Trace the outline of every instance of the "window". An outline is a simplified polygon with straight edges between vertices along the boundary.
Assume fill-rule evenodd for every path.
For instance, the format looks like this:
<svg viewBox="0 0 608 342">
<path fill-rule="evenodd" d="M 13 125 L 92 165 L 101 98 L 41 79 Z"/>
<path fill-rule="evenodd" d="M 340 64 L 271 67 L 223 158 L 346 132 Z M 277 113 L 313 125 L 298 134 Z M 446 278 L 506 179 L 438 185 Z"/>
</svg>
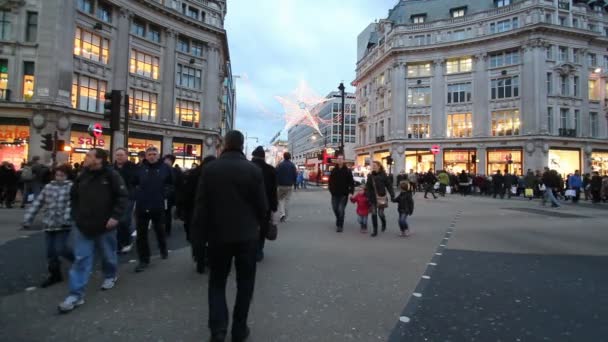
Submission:
<svg viewBox="0 0 608 342">
<path fill-rule="evenodd" d="M 5 59 L 0 59 L 0 99 L 6 100 L 7 98 L 8 80 L 8 61 Z"/>
<path fill-rule="evenodd" d="M 466 37 L 466 33 L 464 29 L 460 30 L 457 30 L 453 31 L 452 35 L 452 39 L 455 40 L 464 40 Z"/>
<path fill-rule="evenodd" d="M 129 117 L 134 119 L 148 121 L 156 121 L 157 103 L 157 94 L 139 90 L 130 89 L 130 104 Z"/>
<path fill-rule="evenodd" d="M 462 7 L 458 8 L 450 9 L 452 18 L 464 17 L 466 12 L 466 7 Z"/>
<path fill-rule="evenodd" d="M 187 11 L 186 15 L 190 17 L 198 20 L 199 13 L 198 9 L 192 8 L 193 7 L 188 7 L 188 11 Z"/>
<path fill-rule="evenodd" d="M 191 54 L 192 54 L 196 56 L 201 57 L 203 53 L 203 43 L 195 41 L 192 41 L 191 52 L 190 50 Z"/>
<path fill-rule="evenodd" d="M 10 12 L 7 10 L 0 10 L 0 40 L 7 40 L 9 39 L 10 29 L 11 25 L 9 17 Z"/>
<path fill-rule="evenodd" d="M 505 111 L 498 111 L 492 112 L 492 136 L 506 136 L 519 135 L 520 129 L 520 123 L 519 110 L 509 110 Z"/>
<path fill-rule="evenodd" d="M 201 70 L 193 68 L 178 64 L 177 68 L 177 72 L 176 83 L 179 86 L 186 87 L 194 89 L 201 89 Z"/>
<path fill-rule="evenodd" d="M 152 25 L 149 25 L 148 31 L 147 34 L 147 38 L 152 41 L 159 43 L 160 41 L 160 28 L 157 27 Z"/>
<path fill-rule="evenodd" d="M 574 128 L 576 132 L 576 136 L 579 136 L 580 134 L 580 110 L 576 109 L 575 108 L 574 115 Z"/>
<path fill-rule="evenodd" d="M 74 55 L 82 57 L 96 62 L 100 62 L 104 64 L 108 64 L 109 54 L 109 40 L 101 36 L 77 27 L 75 32 Z"/>
<path fill-rule="evenodd" d="M 490 32 L 493 33 L 499 33 L 508 31 L 514 28 L 512 24 L 513 22 L 517 22 L 516 18 L 512 20 L 510 19 L 499 21 L 495 23 L 491 23 L 490 26 Z"/>
<path fill-rule="evenodd" d="M 593 67 L 597 66 L 597 55 L 592 53 L 589 53 L 588 56 L 588 65 L 589 67 Z"/>
<path fill-rule="evenodd" d="M 496 79 L 491 80 L 491 99 L 499 99 L 517 97 L 519 96 L 519 79 L 517 75 L 512 77 Z"/>
<path fill-rule="evenodd" d="M 573 62 L 578 64 L 579 62 L 580 64 L 580 57 L 579 59 L 580 50 L 577 48 L 573 48 Z"/>
<path fill-rule="evenodd" d="M 431 76 L 431 64 L 429 63 L 418 63 L 416 64 L 409 64 L 407 65 L 408 73 L 408 77 L 418 77 Z"/>
<path fill-rule="evenodd" d="M 189 101 L 177 99 L 176 101 L 175 114 L 176 119 L 180 122 L 177 123 L 182 126 L 191 127 L 199 127 L 200 111 L 200 104 L 196 102 Z"/>
<path fill-rule="evenodd" d="M 563 96 L 569 96 L 570 92 L 569 91 L 570 86 L 569 83 L 569 77 L 567 76 L 560 76 L 560 80 L 561 94 Z"/>
<path fill-rule="evenodd" d="M 546 49 L 546 59 L 551 60 L 553 60 L 553 45 L 548 45 Z"/>
<path fill-rule="evenodd" d="M 572 21 L 572 25 L 574 28 L 578 28 L 580 27 L 579 22 L 580 21 L 576 18 L 573 18 Z"/>
<path fill-rule="evenodd" d="M 23 65 L 23 97 L 26 102 L 32 99 L 34 95 L 35 83 L 35 62 L 24 62 Z"/>
<path fill-rule="evenodd" d="M 567 18 L 562 16 L 560 16 L 559 19 L 559 25 L 562 26 L 567 26 Z"/>
<path fill-rule="evenodd" d="M 412 44 L 416 46 L 429 45 L 431 42 L 431 36 L 429 35 L 417 35 L 413 37 Z"/>
<path fill-rule="evenodd" d="M 385 83 L 385 74 L 383 73 L 381 73 L 379 79 L 379 83 L 380 85 L 384 85 Z"/>
<path fill-rule="evenodd" d="M 569 48 L 560 46 L 558 49 L 559 53 L 558 56 L 558 60 L 564 62 L 564 61 L 568 61 L 568 49 Z"/>
<path fill-rule="evenodd" d="M 599 96 L 599 92 L 596 86 L 597 84 L 597 80 L 589 80 L 588 86 L 589 94 L 589 100 L 592 101 L 598 101 L 600 100 Z"/>
<path fill-rule="evenodd" d="M 593 24 L 588 24 L 588 30 L 592 31 L 596 31 L 596 26 Z"/>
<path fill-rule="evenodd" d="M 569 124 L 569 109 L 567 108 L 560 108 L 560 128 L 563 129 L 568 129 L 570 125 Z"/>
<path fill-rule="evenodd" d="M 430 137 L 430 115 L 415 115 L 413 116 L 408 116 L 408 138 L 413 139 L 422 139 Z"/>
<path fill-rule="evenodd" d="M 426 18 L 426 14 L 421 14 L 419 15 L 412 15 L 411 18 L 412 23 L 416 24 L 423 23 L 424 23 Z"/>
<path fill-rule="evenodd" d="M 500 67 L 505 66 L 511 65 L 515 65 L 520 63 L 520 54 L 518 50 L 512 51 L 506 51 L 494 53 L 490 54 L 490 68 Z"/>
<path fill-rule="evenodd" d="M 472 69 L 472 59 L 470 58 L 460 58 L 456 59 L 452 59 L 447 61 L 447 72 L 448 74 L 461 72 L 470 72 Z"/>
<path fill-rule="evenodd" d="M 498 7 L 502 7 L 507 6 L 511 4 L 511 0 L 495 0 L 496 6 Z"/>
<path fill-rule="evenodd" d="M 580 81 L 579 76 L 574 76 L 573 79 L 574 92 L 574 96 L 578 97 L 579 95 L 580 97 Z"/>
<path fill-rule="evenodd" d="M 107 82 L 82 75 L 76 74 L 73 77 L 71 100 L 72 104 L 72 107 L 80 110 L 99 113 L 104 113 L 104 106 L 105 98 L 104 96 L 107 89 Z"/>
<path fill-rule="evenodd" d="M 599 136 L 598 132 L 599 130 L 598 113 L 596 112 L 591 112 L 589 113 L 590 119 L 590 135 L 595 138 Z"/>
<path fill-rule="evenodd" d="M 462 137 L 470 137 L 472 134 L 472 113 L 461 113 L 457 114 L 448 114 L 447 131 L 447 137 L 453 137 L 457 138 Z"/>
<path fill-rule="evenodd" d="M 546 80 L 547 86 L 547 94 L 550 95 L 553 93 L 553 81 L 552 77 L 553 77 L 551 72 L 550 72 L 548 73 L 547 74 Z"/>
<path fill-rule="evenodd" d="M 548 133 L 550 134 L 554 134 L 554 128 L 553 107 L 548 107 L 547 110 L 547 125 Z"/>
<path fill-rule="evenodd" d="M 159 79 L 159 58 L 136 50 L 132 48 L 130 59 L 130 73 L 139 75 L 155 79 Z"/>
<path fill-rule="evenodd" d="M 553 22 L 553 15 L 550 13 L 546 13 L 545 16 L 545 22 L 549 24 L 552 24 Z"/>
<path fill-rule="evenodd" d="M 131 29 L 131 33 L 141 37 L 145 37 L 145 23 L 139 20 L 135 19 L 132 22 Z"/>
<path fill-rule="evenodd" d="M 604 68 L 608 69 L 608 56 L 604 56 Z"/>
<path fill-rule="evenodd" d="M 111 17 L 112 12 L 111 7 L 107 4 L 99 3 L 97 9 L 96 14 L 97 18 L 105 22 L 110 23 L 111 23 L 112 19 L 112 15 Z"/>
<path fill-rule="evenodd" d="M 26 36 L 25 38 L 26 42 L 36 42 L 37 38 L 37 29 L 38 13 L 34 12 L 27 12 L 27 17 Z"/>
<path fill-rule="evenodd" d="M 84 12 L 92 15 L 94 13 L 93 10 L 93 0 L 78 0 L 78 9 Z"/>
<path fill-rule="evenodd" d="M 177 50 L 187 53 L 189 52 L 189 40 L 185 38 L 180 36 L 178 39 L 177 44 Z"/>
<path fill-rule="evenodd" d="M 429 106 L 431 103 L 431 91 L 430 87 L 415 87 L 411 88 L 408 88 L 407 104 L 411 106 Z"/>
<path fill-rule="evenodd" d="M 465 83 L 449 84 L 448 86 L 447 103 L 456 103 L 471 102 L 471 83 L 469 82 Z"/>
</svg>

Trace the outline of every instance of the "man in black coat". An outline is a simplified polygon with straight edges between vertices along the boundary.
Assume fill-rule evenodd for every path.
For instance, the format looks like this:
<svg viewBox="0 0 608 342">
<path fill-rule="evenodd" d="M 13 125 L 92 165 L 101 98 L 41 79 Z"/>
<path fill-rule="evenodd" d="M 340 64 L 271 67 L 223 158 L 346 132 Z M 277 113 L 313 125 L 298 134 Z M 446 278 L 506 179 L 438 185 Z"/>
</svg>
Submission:
<svg viewBox="0 0 608 342">
<path fill-rule="evenodd" d="M 498 194 L 501 198 L 502 200 L 504 197 L 504 184 L 505 178 L 502 174 L 500 170 L 497 170 L 496 174 L 492 177 L 493 191 L 493 198 L 496 198 Z"/>
<path fill-rule="evenodd" d="M 256 255 L 259 239 L 259 228 L 266 219 L 269 208 L 267 200 L 262 172 L 259 167 L 248 161 L 243 153 L 244 135 L 238 131 L 229 131 L 224 138 L 225 148 L 220 157 L 202 170 L 197 192 L 192 227 L 192 239 L 196 243 L 206 236 L 208 240 L 208 251 L 210 272 L 208 296 L 209 308 L 209 326 L 212 336 L 212 341 L 224 341 L 227 333 L 229 320 L 226 299 L 226 284 L 233 258 L 237 274 L 237 295 L 233 314 L 232 333 L 232 341 L 245 341 L 249 335 L 247 320 L 249 308 L 254 289 L 256 268 Z"/>
<path fill-rule="evenodd" d="M 348 195 L 354 193 L 354 181 L 352 173 L 344 162 L 344 156 L 338 154 L 336 161 L 336 165 L 331 172 L 329 179 L 329 188 L 332 198 L 332 208 L 336 218 L 336 222 L 337 232 L 342 232 L 344 223 L 345 211 L 348 199 Z"/>
<path fill-rule="evenodd" d="M 123 217 L 119 222 L 119 226 L 117 230 L 118 248 L 119 253 L 126 253 L 130 251 L 132 247 L 132 232 L 134 231 L 134 227 L 132 218 L 135 204 L 135 192 L 137 172 L 137 167 L 135 164 L 128 160 L 128 153 L 127 149 L 120 147 L 115 150 L 114 155 L 114 163 L 113 167 L 121 176 L 124 182 L 128 192 L 128 204 Z"/>
<path fill-rule="evenodd" d="M 269 209 L 266 214 L 266 218 L 260 228 L 259 242 L 256 259 L 259 262 L 263 260 L 264 256 L 263 251 L 267 234 L 271 225 L 275 223 L 272 222 L 272 213 L 277 211 L 278 207 L 277 183 L 276 170 L 275 168 L 265 162 L 265 152 L 263 146 L 258 146 L 252 153 L 252 162 L 261 168 L 264 180 L 266 197 L 269 205 Z"/>
</svg>

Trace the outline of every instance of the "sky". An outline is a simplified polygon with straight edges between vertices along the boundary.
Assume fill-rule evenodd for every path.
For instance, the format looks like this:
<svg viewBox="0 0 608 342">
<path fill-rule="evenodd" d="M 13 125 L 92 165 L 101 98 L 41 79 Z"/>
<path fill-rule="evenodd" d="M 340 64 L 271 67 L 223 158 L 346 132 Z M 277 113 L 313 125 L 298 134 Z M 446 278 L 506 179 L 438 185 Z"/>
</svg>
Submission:
<svg viewBox="0 0 608 342">
<path fill-rule="evenodd" d="M 237 96 L 236 128 L 251 137 L 258 138 L 258 145 L 268 145 L 273 136 L 285 127 L 284 110 L 274 96 L 289 96 L 303 81 L 320 96 L 325 96 L 332 91 L 336 91 L 340 82 L 344 82 L 347 91 L 355 91 L 350 84 L 355 79 L 357 36 L 374 20 L 387 17 L 388 11 L 399 1 L 395 0 L 229 0 L 225 27 L 227 31 L 233 75 L 239 76 L 235 79 Z M 282 132 L 282 138 L 287 139 L 287 132 Z M 250 139 L 249 144 L 256 144 L 255 139 Z"/>
</svg>

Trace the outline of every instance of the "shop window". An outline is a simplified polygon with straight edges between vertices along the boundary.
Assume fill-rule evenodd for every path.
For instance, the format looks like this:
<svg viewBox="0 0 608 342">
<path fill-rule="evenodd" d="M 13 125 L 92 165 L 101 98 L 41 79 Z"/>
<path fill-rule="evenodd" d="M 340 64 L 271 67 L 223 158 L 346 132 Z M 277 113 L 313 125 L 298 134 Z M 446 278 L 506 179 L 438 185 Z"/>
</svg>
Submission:
<svg viewBox="0 0 608 342">
<path fill-rule="evenodd" d="M 464 83 L 450 84 L 448 85 L 447 104 L 470 102 L 471 100 L 471 82 Z"/>
<path fill-rule="evenodd" d="M 592 101 L 599 101 L 600 99 L 599 92 L 597 88 L 597 80 L 589 80 L 588 86 L 589 94 L 589 100 Z"/>
<path fill-rule="evenodd" d="M 185 143 L 179 142 L 173 142 L 173 148 L 172 152 L 176 159 L 176 164 L 182 167 L 187 169 L 192 168 L 194 163 L 200 163 L 200 159 L 202 155 L 202 145 L 200 144 Z"/>
<path fill-rule="evenodd" d="M 431 102 L 431 91 L 430 87 L 409 87 L 408 90 L 407 104 L 413 106 L 430 106 Z"/>
<path fill-rule="evenodd" d="M 497 150 L 488 150 L 487 155 L 487 174 L 495 174 L 499 170 L 504 173 L 508 172 L 512 174 L 523 175 L 522 164 L 523 159 L 522 156 L 522 150 L 508 150 L 510 149 L 501 150 L 495 149 Z"/>
<path fill-rule="evenodd" d="M 430 115 L 416 115 L 414 116 L 408 116 L 408 139 L 425 139 L 430 137 Z"/>
<path fill-rule="evenodd" d="M 469 57 L 465 58 L 463 58 L 451 59 L 447 61 L 447 73 L 449 74 L 453 73 L 466 72 L 470 72 L 472 69 L 472 59 Z"/>
<path fill-rule="evenodd" d="M 27 12 L 26 32 L 26 36 L 25 38 L 26 42 L 36 42 L 37 38 L 38 15 L 38 13 L 34 12 Z"/>
<path fill-rule="evenodd" d="M 138 120 L 150 121 L 154 122 L 156 121 L 157 107 L 157 94 L 140 90 L 130 89 L 130 109 L 129 114 L 130 118 Z"/>
<path fill-rule="evenodd" d="M 492 112 L 492 136 L 511 136 L 520 134 L 520 117 L 519 110 L 508 110 L 506 111 L 498 111 Z"/>
<path fill-rule="evenodd" d="M 519 79 L 517 75 L 512 77 L 496 79 L 491 80 L 491 99 L 499 99 L 517 97 L 519 96 Z"/>
<path fill-rule="evenodd" d="M 520 54 L 518 50 L 514 50 L 512 51 L 504 51 L 490 54 L 490 68 L 500 67 L 519 64 L 520 62 Z"/>
<path fill-rule="evenodd" d="M 591 112 L 589 113 L 590 121 L 590 133 L 591 137 L 595 138 L 599 137 L 599 128 L 598 113 L 596 112 Z"/>
<path fill-rule="evenodd" d="M 25 160 L 29 160 L 28 155 L 28 143 L 30 136 L 30 130 L 29 125 L 19 126 L 21 125 L 0 125 L 0 161 L 10 163 L 14 165 L 16 169 L 20 169 L 21 163 Z"/>
<path fill-rule="evenodd" d="M 447 119 L 447 137 L 457 138 L 462 137 L 472 137 L 472 113 L 460 113 L 458 114 L 448 114 Z"/>
<path fill-rule="evenodd" d="M 415 64 L 408 64 L 407 67 L 408 73 L 408 77 L 418 77 L 431 76 L 431 64 L 429 63 L 417 63 Z"/>
<path fill-rule="evenodd" d="M 107 90 L 107 82 L 82 75 L 76 74 L 73 77 L 72 92 L 71 96 L 72 107 L 80 110 L 92 112 L 103 113 L 104 111 L 104 104 L 105 100 L 104 95 Z"/>
<path fill-rule="evenodd" d="M 108 64 L 109 54 L 109 40 L 101 36 L 78 27 L 77 27 L 75 32 L 74 55 L 82 57 L 96 62 L 100 62 L 104 64 Z"/>
<path fill-rule="evenodd" d="M 565 178 L 568 174 L 574 173 L 575 170 L 580 170 L 580 150 L 568 150 L 550 149 L 548 153 L 548 167 L 557 171 L 561 175 Z"/>
<path fill-rule="evenodd" d="M 181 100 L 177 99 L 176 102 L 175 112 L 175 116 L 178 120 L 178 124 L 182 126 L 189 127 L 199 127 L 200 114 L 200 103 L 191 101 Z"/>
<path fill-rule="evenodd" d="M 23 97 L 25 101 L 29 101 L 33 98 L 34 94 L 35 84 L 35 62 L 24 62 L 23 65 L 24 74 L 23 79 Z"/>
<path fill-rule="evenodd" d="M 8 98 L 8 61 L 5 59 L 0 59 L 0 100 L 7 100 Z"/>
<path fill-rule="evenodd" d="M 155 79 L 159 79 L 159 58 L 133 49 L 131 50 L 130 65 L 130 73 L 139 75 Z"/>
<path fill-rule="evenodd" d="M 176 85 L 180 86 L 195 89 L 201 89 L 201 70 L 193 68 L 178 64 L 177 69 Z"/>
</svg>

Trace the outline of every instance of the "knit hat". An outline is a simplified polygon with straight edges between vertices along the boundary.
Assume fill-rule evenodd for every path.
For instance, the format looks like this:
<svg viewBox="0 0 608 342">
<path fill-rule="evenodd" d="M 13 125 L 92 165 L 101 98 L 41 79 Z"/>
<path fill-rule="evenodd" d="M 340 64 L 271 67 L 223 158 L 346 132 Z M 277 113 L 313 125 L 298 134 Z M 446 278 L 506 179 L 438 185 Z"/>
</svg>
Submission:
<svg viewBox="0 0 608 342">
<path fill-rule="evenodd" d="M 261 158 L 265 158 L 265 152 L 263 147 L 262 146 L 259 146 L 252 152 L 252 156 L 255 157 Z"/>
</svg>

